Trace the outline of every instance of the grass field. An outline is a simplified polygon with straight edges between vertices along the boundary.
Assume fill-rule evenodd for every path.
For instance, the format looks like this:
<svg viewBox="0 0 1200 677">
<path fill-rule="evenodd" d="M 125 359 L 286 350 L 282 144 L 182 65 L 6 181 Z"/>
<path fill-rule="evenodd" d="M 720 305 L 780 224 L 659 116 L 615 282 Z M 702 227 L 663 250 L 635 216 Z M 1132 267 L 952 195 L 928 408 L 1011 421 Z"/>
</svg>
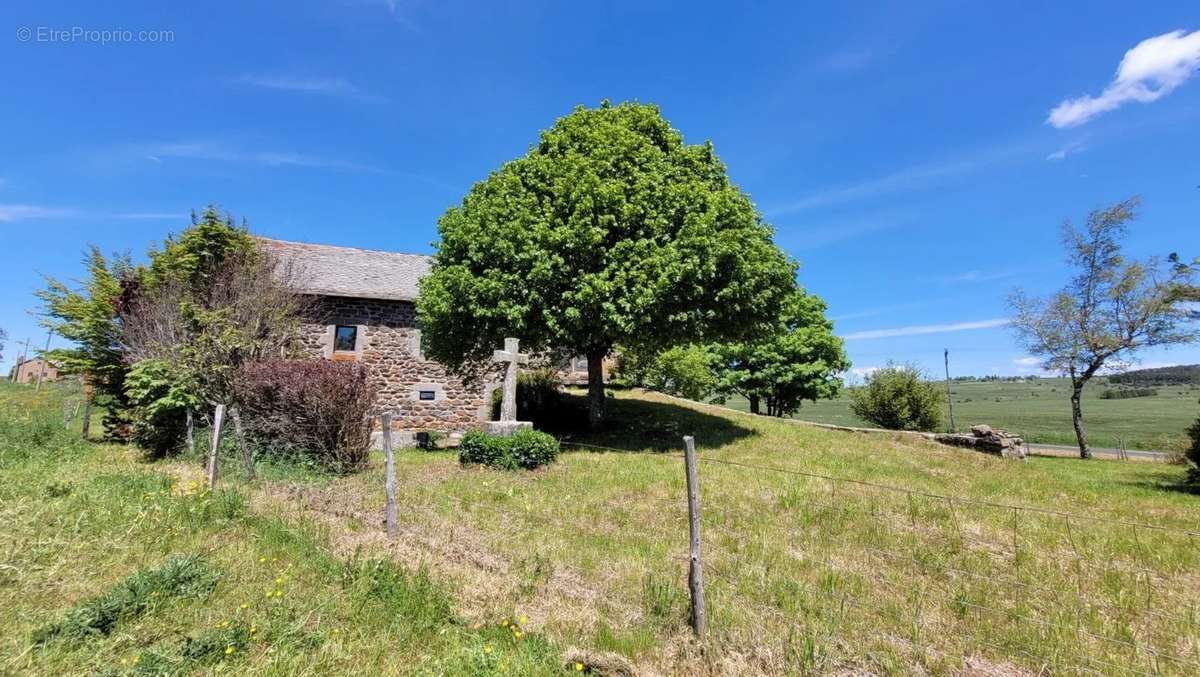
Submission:
<svg viewBox="0 0 1200 677">
<path fill-rule="evenodd" d="M 1070 414 L 1070 382 L 1064 379 L 1039 379 L 1031 382 L 965 382 L 952 384 L 952 397 L 956 427 L 964 430 L 975 424 L 983 423 L 1028 436 L 1029 442 L 1073 445 L 1075 441 Z M 1200 386 L 1159 386 L 1157 396 L 1125 399 L 1100 399 L 1106 385 L 1096 382 L 1085 389 L 1083 406 L 1085 427 L 1091 444 L 1102 447 L 1116 447 L 1122 440 L 1127 448 L 1172 451 L 1185 441 L 1184 430 L 1200 416 Z M 849 397 L 845 394 L 837 399 L 804 404 L 795 417 L 801 420 L 851 426 L 874 427 L 851 414 Z M 728 401 L 726 406 L 748 412 L 748 404 L 742 397 Z"/>
<path fill-rule="evenodd" d="M 1200 497 L 1179 487 L 1180 466 L 1041 458 L 1020 463 L 893 436 L 868 436 L 816 429 L 633 392 L 618 393 L 612 404 L 613 426 L 540 472 L 514 473 L 460 467 L 452 451 L 399 453 L 400 536 L 390 541 L 382 532 L 382 475 L 378 458 L 358 476 L 331 477 L 266 465 L 261 480 L 246 482 L 230 457 L 220 493 L 197 490 L 202 471 L 196 456 L 148 464 L 130 447 L 79 443 L 63 432 L 56 397 L 8 385 L 0 389 L 0 537 L 0 674 L 148 674 L 154 666 L 201 674 L 579 674 L 623 657 L 643 674 L 959 674 L 1195 674 L 1200 667 L 1200 543 L 1186 531 L 1200 525 Z M 685 489 L 678 449 L 680 434 L 697 436 L 710 634 L 702 644 L 687 629 Z"/>
</svg>

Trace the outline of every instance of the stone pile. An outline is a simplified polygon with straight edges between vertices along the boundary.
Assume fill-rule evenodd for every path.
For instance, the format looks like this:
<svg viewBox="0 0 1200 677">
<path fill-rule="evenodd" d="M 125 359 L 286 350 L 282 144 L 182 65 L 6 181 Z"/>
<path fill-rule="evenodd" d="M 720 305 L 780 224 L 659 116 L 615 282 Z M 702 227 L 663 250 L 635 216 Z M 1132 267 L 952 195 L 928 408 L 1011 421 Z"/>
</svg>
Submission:
<svg viewBox="0 0 1200 677">
<path fill-rule="evenodd" d="M 996 455 L 1006 458 L 1024 460 L 1027 454 L 1024 440 L 1019 436 L 1002 430 L 994 429 L 987 425 L 973 425 L 969 433 L 937 434 L 935 440 L 944 444 L 968 448 L 985 453 Z"/>
</svg>

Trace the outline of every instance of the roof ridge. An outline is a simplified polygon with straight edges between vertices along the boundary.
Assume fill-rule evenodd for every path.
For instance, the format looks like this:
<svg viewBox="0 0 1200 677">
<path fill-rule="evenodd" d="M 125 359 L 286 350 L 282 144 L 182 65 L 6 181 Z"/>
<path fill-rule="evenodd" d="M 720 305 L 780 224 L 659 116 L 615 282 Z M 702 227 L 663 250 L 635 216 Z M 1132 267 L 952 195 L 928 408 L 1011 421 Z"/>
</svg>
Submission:
<svg viewBox="0 0 1200 677">
<path fill-rule="evenodd" d="M 433 258 L 431 254 L 422 254 L 356 247 L 318 243 L 306 242 L 267 237 L 259 235 L 254 235 L 256 239 L 267 242 L 271 242 L 288 245 L 298 245 L 310 247 L 316 247 L 361 252 L 385 254 L 395 256 L 404 256 L 427 259 Z"/>
</svg>

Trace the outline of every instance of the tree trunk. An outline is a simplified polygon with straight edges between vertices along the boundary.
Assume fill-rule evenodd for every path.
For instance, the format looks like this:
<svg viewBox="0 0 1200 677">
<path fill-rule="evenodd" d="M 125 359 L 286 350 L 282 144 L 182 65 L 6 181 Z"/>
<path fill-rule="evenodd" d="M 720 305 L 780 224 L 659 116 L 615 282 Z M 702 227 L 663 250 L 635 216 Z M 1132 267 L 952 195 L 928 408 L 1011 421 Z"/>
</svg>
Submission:
<svg viewBox="0 0 1200 677">
<path fill-rule="evenodd" d="M 588 414 L 590 427 L 593 431 L 599 430 L 603 423 L 605 416 L 606 405 L 603 372 L 603 360 L 607 351 L 601 350 L 594 350 L 587 353 L 588 369 Z"/>
<path fill-rule="evenodd" d="M 1085 382 L 1079 381 L 1074 383 L 1071 398 L 1072 419 L 1082 460 L 1092 458 L 1092 453 L 1088 446 L 1087 439 L 1082 420 L 1081 399 L 1083 387 Z"/>
<path fill-rule="evenodd" d="M 753 414 L 760 414 L 760 400 L 758 396 L 753 396 L 748 398 L 749 402 L 750 412 Z"/>
</svg>

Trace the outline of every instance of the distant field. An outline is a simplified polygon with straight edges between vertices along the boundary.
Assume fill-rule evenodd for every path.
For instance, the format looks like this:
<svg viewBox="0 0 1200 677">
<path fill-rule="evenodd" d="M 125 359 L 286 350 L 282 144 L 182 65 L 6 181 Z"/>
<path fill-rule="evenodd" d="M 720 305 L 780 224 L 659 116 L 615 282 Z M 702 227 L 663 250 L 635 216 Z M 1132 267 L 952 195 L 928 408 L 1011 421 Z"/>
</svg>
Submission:
<svg viewBox="0 0 1200 677">
<path fill-rule="evenodd" d="M 1074 444 L 1075 440 L 1071 425 L 1068 381 L 1064 379 L 1042 379 L 1032 382 L 973 382 L 952 384 L 955 423 L 960 430 L 982 422 L 1025 435 L 1030 441 L 1051 444 Z M 1090 443 L 1103 447 L 1116 447 L 1121 439 L 1129 449 L 1163 450 L 1182 443 L 1185 429 L 1200 415 L 1200 386 L 1159 386 L 1157 396 L 1126 399 L 1103 400 L 1099 397 L 1107 385 L 1096 382 L 1085 390 L 1084 419 Z M 836 400 L 806 403 L 794 417 L 803 420 L 842 425 L 871 427 L 851 414 L 848 396 L 844 395 Z M 748 410 L 748 404 L 742 397 L 728 401 L 726 406 L 743 411 Z"/>
</svg>

